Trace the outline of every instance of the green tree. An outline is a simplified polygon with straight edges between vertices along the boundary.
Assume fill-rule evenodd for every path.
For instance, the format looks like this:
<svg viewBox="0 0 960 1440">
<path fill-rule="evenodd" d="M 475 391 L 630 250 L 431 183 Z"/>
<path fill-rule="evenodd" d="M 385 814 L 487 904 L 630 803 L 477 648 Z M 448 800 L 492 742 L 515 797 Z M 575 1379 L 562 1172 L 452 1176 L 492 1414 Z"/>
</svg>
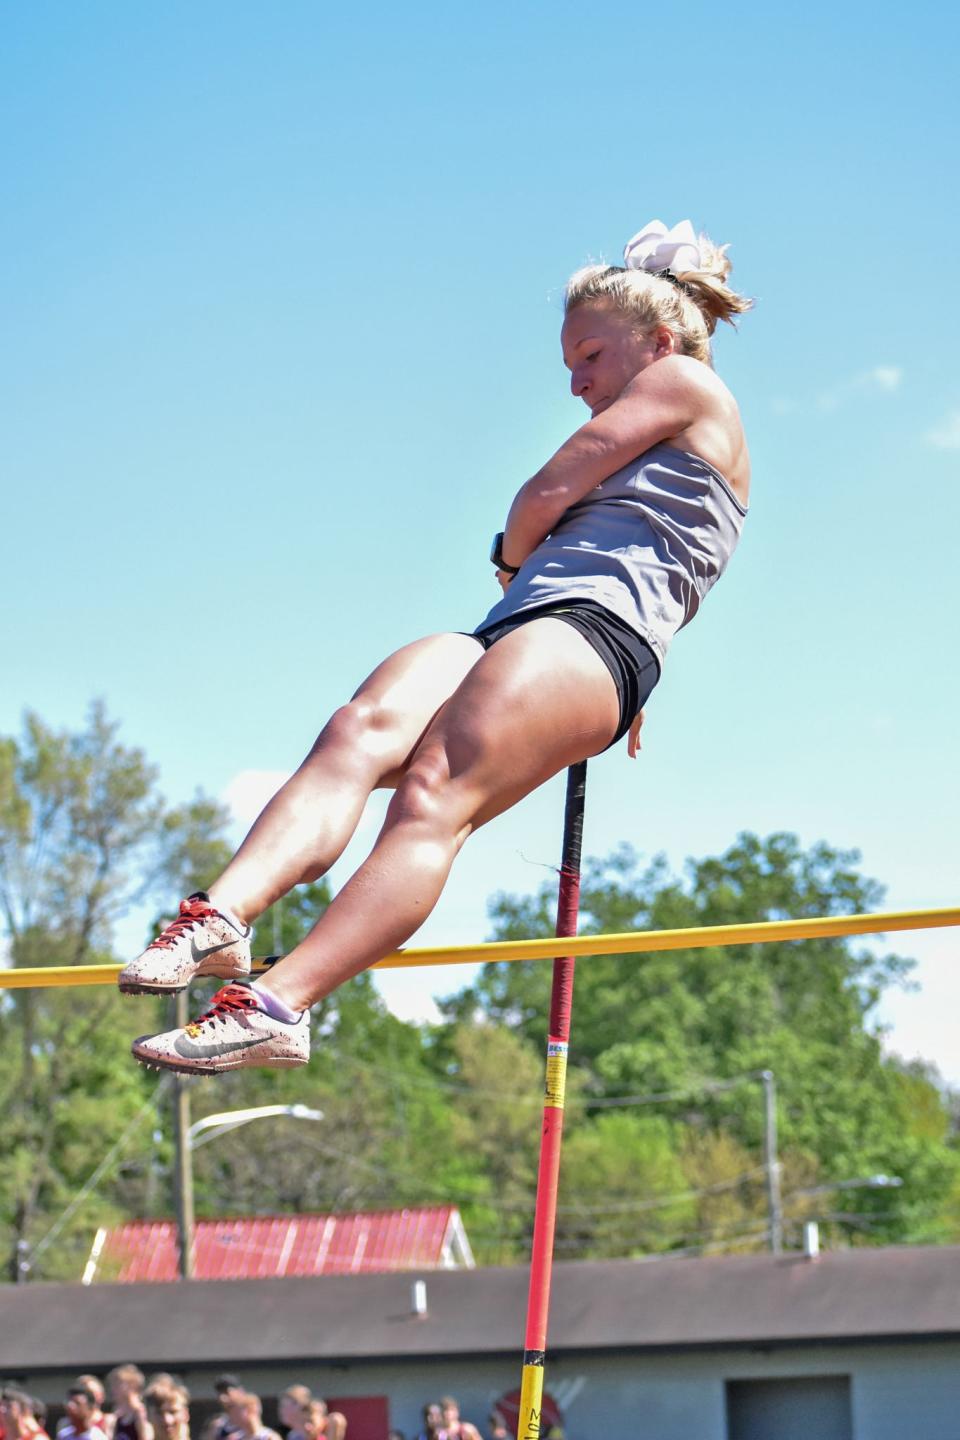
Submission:
<svg viewBox="0 0 960 1440">
<path fill-rule="evenodd" d="M 306 1124 L 282 1117 L 252 1124 L 197 1151 L 195 1168 L 198 1214 L 294 1212 L 377 1208 L 449 1201 L 478 1188 L 479 1163 L 465 1163 L 459 1151 L 452 1110 L 423 1032 L 390 1014 L 368 973 L 356 976 L 314 1007 L 312 1018 L 313 1062 L 308 1072 L 246 1070 L 222 1077 L 196 1097 L 195 1114 L 262 1104 L 302 1104 L 323 1111 L 323 1123 Z M 327 881 L 297 888 L 263 916 L 255 927 L 253 947 L 256 954 L 287 953 L 304 937 L 330 901 Z"/>
<path fill-rule="evenodd" d="M 570 1061 L 582 1072 L 587 1096 L 663 1095 L 658 1113 L 692 1131 L 728 1135 L 745 1154 L 760 1158 L 764 1112 L 756 1074 L 766 1068 L 776 1073 L 783 1161 L 805 1184 L 887 1173 L 904 1177 L 900 1190 L 864 1194 L 858 1205 L 877 1216 L 867 1222 L 851 1219 L 844 1232 L 851 1240 L 908 1238 L 917 1232 L 919 1210 L 936 1214 L 956 1182 L 955 1154 L 943 1132 L 915 1134 L 903 1122 L 904 1076 L 883 1054 L 873 1012 L 885 988 L 902 980 L 913 962 L 837 938 L 617 957 L 598 955 L 579 964 Z M 720 857 L 689 861 L 682 877 L 671 875 L 662 857 L 641 871 L 629 848 L 586 865 L 581 903 L 585 932 L 672 928 L 865 911 L 878 907 L 883 889 L 855 869 L 859 856 L 820 844 L 806 850 L 788 833 L 761 838 L 745 833 Z M 549 966 L 505 963 L 485 966 L 478 983 L 449 1002 L 450 1017 L 479 1011 L 530 1039 L 542 1035 L 550 983 Z M 552 932 L 553 886 L 532 897 L 495 896 L 492 907 L 496 938 Z M 745 1083 L 707 1089 L 708 1082 L 738 1078 Z M 937 1097 L 925 1091 L 925 1105 L 937 1107 Z"/>
<path fill-rule="evenodd" d="M 680 1144 L 680 1158 L 688 1188 L 694 1197 L 695 1219 L 690 1228 L 692 1243 L 732 1250 L 754 1248 L 757 1237 L 765 1238 L 768 1222 L 764 1167 L 728 1130 L 710 1129 L 688 1122 L 683 1128 Z M 793 1162 L 785 1171 L 784 1180 L 792 1190 L 800 1185 Z"/>
<path fill-rule="evenodd" d="M 261 916 L 255 924 L 252 944 L 254 955 L 262 957 L 288 954 L 309 932 L 328 906 L 332 897 L 328 881 L 323 880 L 297 887 L 278 901 Z"/>
<path fill-rule="evenodd" d="M 528 1251 L 535 1199 L 541 1110 L 543 1102 L 543 1062 L 532 1045 L 502 1026 L 465 1021 L 455 1027 L 446 1040 L 448 1090 L 445 1098 L 451 1109 L 453 1142 L 471 1178 L 463 1181 L 470 1187 L 461 1198 L 469 1234 L 478 1256 L 486 1263 L 511 1263 Z"/>
<path fill-rule="evenodd" d="M 684 1232 L 692 1229 L 696 1214 L 696 1198 L 690 1192 L 679 1154 L 679 1139 L 670 1120 L 657 1116 L 620 1113 L 604 1113 L 589 1125 L 579 1127 L 565 1142 L 559 1198 L 556 1251 L 564 1258 L 579 1256 L 602 1258 L 653 1253 L 670 1248 Z"/>
<path fill-rule="evenodd" d="M 761 1243 L 767 1221 L 760 1070 L 776 1072 L 786 1235 L 795 1241 L 804 1218 L 819 1219 L 830 1243 L 957 1240 L 960 1230 L 956 1104 L 927 1069 L 885 1058 L 874 1018 L 878 997 L 908 973 L 910 961 L 840 939 L 624 957 L 596 956 L 579 965 L 557 1241 L 559 1255 L 607 1256 L 703 1247 L 742 1249 Z M 294 1212 L 455 1203 L 461 1207 L 478 1259 L 503 1263 L 526 1257 L 532 1220 L 550 966 L 488 965 L 477 983 L 452 998 L 441 1026 L 408 1025 L 387 1011 L 370 974 L 357 976 L 313 1009 L 314 1062 L 308 1072 L 243 1070 L 194 1089 L 194 1115 L 267 1103 L 305 1104 L 325 1114 L 319 1125 L 284 1117 L 244 1127 L 196 1151 L 198 1214 Z M 7 991 L 0 998 L 0 1093 L 8 1118 L 0 1146 L 0 1219 L 7 1225 L 7 1273 L 32 1254 L 36 1276 L 76 1278 L 95 1223 L 170 1210 L 169 1090 L 128 1061 L 129 1033 L 167 1024 L 164 1001 L 125 1002 L 110 989 Z M 207 887 L 229 858 L 223 807 L 201 794 L 173 809 L 157 794 L 155 773 L 140 750 L 122 745 L 101 704 L 78 733 L 54 732 L 29 714 L 20 737 L 0 739 L 0 905 L 9 963 L 20 966 L 110 961 L 112 925 L 127 907 L 161 891 L 165 900 Z M 585 866 L 583 928 L 596 931 L 667 928 L 871 909 L 881 902 L 880 887 L 857 872 L 857 855 L 821 844 L 804 851 L 793 836 L 741 836 L 723 855 L 690 862 L 679 877 L 659 858 L 642 870 L 628 848 Z M 297 888 L 257 922 L 254 954 L 286 953 L 299 943 L 331 900 L 326 882 Z M 498 937 L 553 932 L 554 889 L 529 897 L 497 896 L 491 908 Z M 903 1180 L 896 1188 L 848 1185 L 880 1172 Z M 95 1204 L 77 1206 L 92 1175 L 98 1181 Z"/>
<path fill-rule="evenodd" d="M 150 880 L 152 888 L 163 893 L 167 903 L 208 887 L 223 870 L 231 857 L 232 849 L 224 834 L 229 818 L 228 810 L 216 800 L 198 791 L 190 802 L 167 810 L 161 815 L 157 833 L 157 850 Z"/>
<path fill-rule="evenodd" d="M 188 855 L 218 851 L 221 813 L 201 797 L 181 811 L 169 811 L 156 790 L 156 772 L 139 749 L 123 745 L 102 704 L 95 703 L 80 731 L 54 731 L 33 713 L 25 715 L 22 736 L 0 738 L 0 906 L 8 963 L 15 967 L 109 963 L 113 922 L 162 880 L 189 872 Z M 0 1098 L 7 1120 L 0 1144 L 0 1214 L 6 1233 L 6 1271 L 13 1279 L 120 1135 L 156 1124 L 151 1102 L 153 1088 L 128 1056 L 134 1009 L 110 988 L 13 989 L 0 997 Z M 79 1247 L 89 1240 L 89 1215 L 81 1212 L 34 1261 L 34 1274 L 76 1277 Z M 116 1171 L 104 1177 L 104 1214 L 109 1213 L 112 1194 L 126 1207 L 138 1187 L 129 1174 L 118 1182 Z"/>
</svg>

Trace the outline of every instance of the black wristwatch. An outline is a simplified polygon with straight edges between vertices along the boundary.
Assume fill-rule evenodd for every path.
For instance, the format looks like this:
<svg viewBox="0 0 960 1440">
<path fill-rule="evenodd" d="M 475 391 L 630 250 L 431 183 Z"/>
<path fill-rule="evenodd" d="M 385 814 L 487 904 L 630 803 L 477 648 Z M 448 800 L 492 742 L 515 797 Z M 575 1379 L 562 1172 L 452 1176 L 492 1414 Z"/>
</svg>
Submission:
<svg viewBox="0 0 960 1440">
<path fill-rule="evenodd" d="M 503 558 L 502 549 L 504 537 L 504 532 L 499 532 L 495 535 L 490 552 L 490 559 L 496 568 L 512 575 L 516 575 L 520 568 L 509 565 Z"/>
</svg>

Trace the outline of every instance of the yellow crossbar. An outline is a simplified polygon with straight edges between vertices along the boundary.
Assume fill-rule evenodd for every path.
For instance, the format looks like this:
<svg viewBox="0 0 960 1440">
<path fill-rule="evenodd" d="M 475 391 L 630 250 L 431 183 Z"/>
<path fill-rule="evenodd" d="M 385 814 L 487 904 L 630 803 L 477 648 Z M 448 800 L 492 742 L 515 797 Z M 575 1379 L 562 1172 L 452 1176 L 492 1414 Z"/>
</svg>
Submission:
<svg viewBox="0 0 960 1440">
<path fill-rule="evenodd" d="M 687 928 L 578 936 L 562 941 L 562 954 L 576 956 L 630 954 L 881 933 L 956 926 L 960 925 L 960 907 L 930 909 Z M 561 948 L 555 936 L 523 940 L 490 942 L 470 945 L 414 948 L 392 952 L 374 966 L 377 970 L 554 958 Z M 0 969 L 0 989 L 85 986 L 113 983 L 122 967 L 117 964 L 99 965 Z"/>
</svg>

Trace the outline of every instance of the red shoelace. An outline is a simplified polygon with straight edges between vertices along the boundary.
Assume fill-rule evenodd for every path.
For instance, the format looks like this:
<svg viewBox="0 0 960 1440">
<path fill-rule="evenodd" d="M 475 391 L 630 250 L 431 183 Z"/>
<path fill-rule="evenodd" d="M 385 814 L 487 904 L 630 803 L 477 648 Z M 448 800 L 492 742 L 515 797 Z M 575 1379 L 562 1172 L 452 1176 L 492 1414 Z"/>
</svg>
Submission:
<svg viewBox="0 0 960 1440">
<path fill-rule="evenodd" d="M 229 984 L 220 989 L 212 998 L 210 1008 L 185 1028 L 192 1034 L 197 1033 L 202 1025 L 211 1021 L 228 1019 L 232 1011 L 260 1011 L 261 1007 L 252 994 L 249 986 Z"/>
<path fill-rule="evenodd" d="M 180 902 L 178 917 L 154 940 L 148 948 L 172 948 L 185 932 L 193 926 L 206 920 L 208 916 L 217 914 L 213 907 L 203 901 L 187 899 Z"/>
</svg>

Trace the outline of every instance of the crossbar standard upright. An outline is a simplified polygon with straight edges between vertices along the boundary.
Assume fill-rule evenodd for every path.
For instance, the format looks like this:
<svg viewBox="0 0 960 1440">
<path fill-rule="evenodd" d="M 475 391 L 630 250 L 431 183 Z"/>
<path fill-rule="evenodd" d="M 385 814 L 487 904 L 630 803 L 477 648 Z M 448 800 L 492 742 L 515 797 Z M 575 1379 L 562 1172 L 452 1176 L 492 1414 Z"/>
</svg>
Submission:
<svg viewBox="0 0 960 1440">
<path fill-rule="evenodd" d="M 571 956 L 554 959 L 546 1061 L 545 1091 L 530 1273 L 517 1440 L 540 1440 L 546 1347 L 565 1095 L 567 1061 L 572 1007 L 575 959 Z M 576 935 L 579 910 L 580 872 L 587 761 L 571 766 L 568 772 L 556 932 L 557 937 L 568 938 Z"/>
</svg>

